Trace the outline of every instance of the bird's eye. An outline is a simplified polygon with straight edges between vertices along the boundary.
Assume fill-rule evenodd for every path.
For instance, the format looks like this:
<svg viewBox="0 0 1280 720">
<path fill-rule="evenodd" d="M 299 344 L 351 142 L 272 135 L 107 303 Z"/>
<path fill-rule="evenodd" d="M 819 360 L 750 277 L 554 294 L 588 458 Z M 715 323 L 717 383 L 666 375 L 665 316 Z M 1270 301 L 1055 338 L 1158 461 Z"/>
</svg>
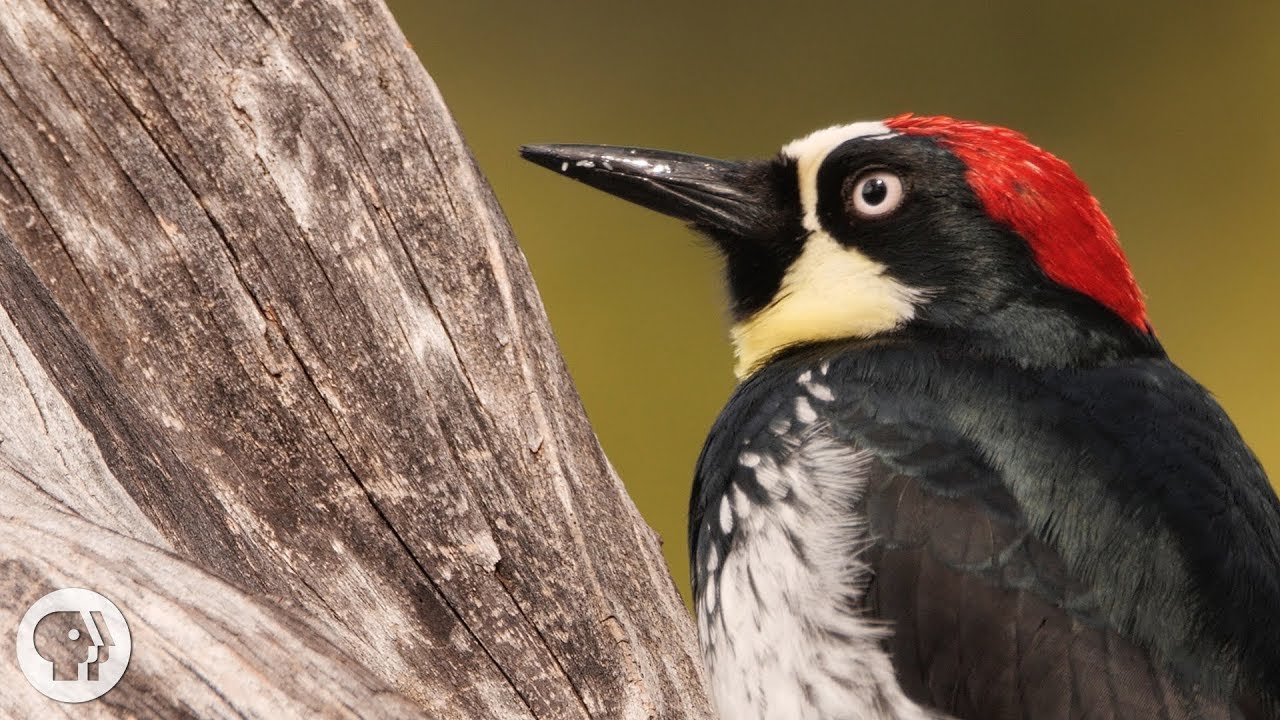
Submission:
<svg viewBox="0 0 1280 720">
<path fill-rule="evenodd" d="M 899 207 L 903 199 L 903 184 L 899 176 L 887 170 L 876 170 L 859 175 L 853 183 L 850 202 L 853 212 L 858 216 L 866 219 L 883 217 L 891 213 Z"/>
</svg>

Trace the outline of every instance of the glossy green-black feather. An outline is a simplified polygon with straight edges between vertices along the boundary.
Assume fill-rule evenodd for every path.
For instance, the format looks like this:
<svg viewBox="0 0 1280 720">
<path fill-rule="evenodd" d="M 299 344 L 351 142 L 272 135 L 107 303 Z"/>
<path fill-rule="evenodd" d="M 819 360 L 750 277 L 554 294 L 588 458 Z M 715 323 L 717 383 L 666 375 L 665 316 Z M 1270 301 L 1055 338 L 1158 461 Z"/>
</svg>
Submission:
<svg viewBox="0 0 1280 720">
<path fill-rule="evenodd" d="M 802 391 L 796 375 L 823 366 L 835 400 L 813 403 L 819 420 L 852 448 L 872 451 L 863 499 L 847 512 L 865 517 L 874 540 L 870 548 L 848 548 L 871 566 L 865 611 L 893 624 L 887 645 L 903 688 L 917 700 L 959 718 L 1274 718 L 1280 693 L 1280 632 L 1271 618 L 1280 607 L 1280 505 L 1252 453 L 1210 395 L 1156 351 L 1085 365 L 1030 368 L 971 350 L 965 342 L 906 334 L 890 340 L 836 343 L 794 351 L 770 364 L 741 386 L 718 421 L 701 458 L 691 510 L 691 550 L 719 540 L 700 521 L 733 481 L 736 449 L 746 440 L 768 451 L 770 420 Z"/>
</svg>

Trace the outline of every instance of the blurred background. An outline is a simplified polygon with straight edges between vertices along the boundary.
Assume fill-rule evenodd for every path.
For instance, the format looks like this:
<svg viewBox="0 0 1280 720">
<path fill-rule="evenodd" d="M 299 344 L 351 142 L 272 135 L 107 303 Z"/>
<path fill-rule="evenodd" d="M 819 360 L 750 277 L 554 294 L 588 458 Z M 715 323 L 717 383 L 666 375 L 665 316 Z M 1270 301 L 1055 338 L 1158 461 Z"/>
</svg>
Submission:
<svg viewBox="0 0 1280 720">
<path fill-rule="evenodd" d="M 663 536 L 674 579 L 688 595 L 685 519 L 692 470 L 706 432 L 734 385 L 717 258 L 681 225 L 520 161 L 516 147 L 529 142 L 582 142 L 639 145 L 729 157 L 770 156 L 786 141 L 823 126 L 911 111 L 979 120 L 1017 128 L 1073 165 L 1108 210 L 1146 294 L 1157 333 L 1175 359 L 1219 397 L 1273 477 L 1280 477 L 1280 331 L 1276 269 L 1280 264 L 1280 3 L 943 2 L 644 2 L 392 2 L 392 10 L 446 99 L 506 210 L 532 269 L 563 351 L 605 449 L 649 523 Z"/>
</svg>

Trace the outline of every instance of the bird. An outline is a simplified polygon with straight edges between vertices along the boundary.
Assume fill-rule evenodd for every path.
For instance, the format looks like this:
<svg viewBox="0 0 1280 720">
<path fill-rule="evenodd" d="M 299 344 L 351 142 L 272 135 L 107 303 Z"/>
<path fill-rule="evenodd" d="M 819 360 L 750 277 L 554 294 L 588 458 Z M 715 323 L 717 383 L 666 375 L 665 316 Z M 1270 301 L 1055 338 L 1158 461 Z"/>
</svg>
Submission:
<svg viewBox="0 0 1280 720">
<path fill-rule="evenodd" d="M 713 705 L 721 718 L 1031 720 L 1085 719 L 1256 720 L 1280 718 L 1280 504 L 1258 460 L 1212 395 L 1170 360 L 1148 318 L 1145 299 L 1101 205 L 1067 163 L 1012 129 L 977 122 L 911 113 L 822 129 L 787 144 L 773 158 L 731 161 L 639 147 L 570 144 L 522 146 L 522 156 L 538 165 L 691 225 L 723 258 L 738 383 L 708 434 L 694 476 L 689 512 L 689 550 L 698 639 Z"/>
</svg>

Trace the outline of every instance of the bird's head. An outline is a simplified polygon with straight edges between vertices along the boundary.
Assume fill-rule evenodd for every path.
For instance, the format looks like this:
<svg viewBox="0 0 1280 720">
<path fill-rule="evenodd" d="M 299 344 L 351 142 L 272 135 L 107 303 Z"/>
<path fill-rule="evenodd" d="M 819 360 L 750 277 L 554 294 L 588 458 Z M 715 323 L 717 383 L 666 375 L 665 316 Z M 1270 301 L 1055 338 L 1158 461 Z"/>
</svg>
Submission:
<svg viewBox="0 0 1280 720">
<path fill-rule="evenodd" d="M 967 333 L 971 342 L 1026 362 L 1054 362 L 1081 352 L 1113 354 L 1118 346 L 1154 344 L 1140 291 L 1117 241 L 1114 229 L 1086 187 L 1066 163 L 1010 130 L 950 118 L 904 115 L 881 122 L 864 122 L 824 129 L 790 143 L 772 160 L 731 162 L 662 151 L 594 145 L 540 145 L 521 148 L 527 159 L 620 197 L 689 222 L 714 242 L 724 256 L 731 303 L 738 375 L 744 377 L 782 349 L 799 344 L 913 331 Z"/>
</svg>

